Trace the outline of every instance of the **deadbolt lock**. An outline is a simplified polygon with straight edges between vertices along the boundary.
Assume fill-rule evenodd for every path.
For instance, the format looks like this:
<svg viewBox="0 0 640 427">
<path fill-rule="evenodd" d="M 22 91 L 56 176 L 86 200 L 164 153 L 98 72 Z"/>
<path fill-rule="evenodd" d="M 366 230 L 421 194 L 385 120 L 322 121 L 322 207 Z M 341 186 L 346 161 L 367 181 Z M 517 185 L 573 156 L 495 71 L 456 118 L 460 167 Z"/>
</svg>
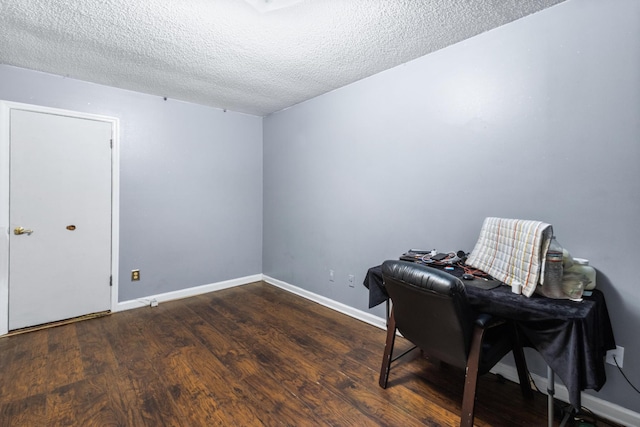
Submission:
<svg viewBox="0 0 640 427">
<path fill-rule="evenodd" d="M 14 234 L 16 235 L 20 235 L 24 234 L 31 235 L 33 232 L 34 231 L 29 229 L 25 229 L 22 227 L 16 227 L 14 230 Z"/>
</svg>

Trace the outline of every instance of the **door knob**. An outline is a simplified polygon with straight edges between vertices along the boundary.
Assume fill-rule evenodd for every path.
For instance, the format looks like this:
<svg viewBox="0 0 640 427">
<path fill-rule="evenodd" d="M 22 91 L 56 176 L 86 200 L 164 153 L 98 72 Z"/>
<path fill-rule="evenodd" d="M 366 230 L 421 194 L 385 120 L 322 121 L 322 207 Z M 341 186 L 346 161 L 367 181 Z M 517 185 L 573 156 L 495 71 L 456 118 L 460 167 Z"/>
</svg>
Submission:
<svg viewBox="0 0 640 427">
<path fill-rule="evenodd" d="M 29 229 L 25 229 L 22 227 L 16 227 L 14 230 L 14 234 L 16 235 L 20 235 L 24 234 L 31 235 L 33 232 L 34 231 Z"/>
</svg>

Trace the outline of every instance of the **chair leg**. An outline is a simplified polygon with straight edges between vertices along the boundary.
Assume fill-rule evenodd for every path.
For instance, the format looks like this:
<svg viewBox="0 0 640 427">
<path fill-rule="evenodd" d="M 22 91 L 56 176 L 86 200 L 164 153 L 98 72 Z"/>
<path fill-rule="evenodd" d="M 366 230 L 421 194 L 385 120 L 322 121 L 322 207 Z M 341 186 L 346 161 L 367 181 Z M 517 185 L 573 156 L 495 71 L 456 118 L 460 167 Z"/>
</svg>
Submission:
<svg viewBox="0 0 640 427">
<path fill-rule="evenodd" d="M 529 380 L 528 370 L 519 333 L 515 324 L 513 324 L 513 335 L 514 339 L 513 348 L 513 354 L 516 366 L 520 384 L 520 387 L 524 398 L 528 400 L 533 399 L 533 394 Z"/>
<path fill-rule="evenodd" d="M 461 419 L 460 427 L 473 427 L 475 403 L 479 365 L 484 329 L 480 327 L 475 327 L 474 330 L 465 375 L 465 384 L 463 396 Z"/>
<path fill-rule="evenodd" d="M 386 342 L 383 357 L 380 373 L 379 382 L 380 387 L 386 388 L 387 384 L 391 365 L 396 333 L 396 324 L 394 314 L 392 309 L 388 322 Z"/>
</svg>

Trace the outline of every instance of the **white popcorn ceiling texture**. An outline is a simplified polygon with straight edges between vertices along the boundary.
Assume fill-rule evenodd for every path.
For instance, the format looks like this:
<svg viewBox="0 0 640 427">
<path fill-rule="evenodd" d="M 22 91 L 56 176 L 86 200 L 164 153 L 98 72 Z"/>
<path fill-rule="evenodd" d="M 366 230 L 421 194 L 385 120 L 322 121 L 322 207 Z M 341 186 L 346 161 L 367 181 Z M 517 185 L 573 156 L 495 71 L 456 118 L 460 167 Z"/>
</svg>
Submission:
<svg viewBox="0 0 640 427">
<path fill-rule="evenodd" d="M 131 90 L 261 116 L 280 110 L 559 3 L 565 0 L 189 0 L 0 0 L 0 63 Z"/>
</svg>

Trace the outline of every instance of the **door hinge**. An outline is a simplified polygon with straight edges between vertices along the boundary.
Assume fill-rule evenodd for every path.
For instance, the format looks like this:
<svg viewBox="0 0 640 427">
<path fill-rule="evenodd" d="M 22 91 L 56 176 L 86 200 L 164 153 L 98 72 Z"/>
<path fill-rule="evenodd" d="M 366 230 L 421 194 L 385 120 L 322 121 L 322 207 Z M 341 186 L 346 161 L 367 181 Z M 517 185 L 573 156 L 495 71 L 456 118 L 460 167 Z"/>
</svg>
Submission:
<svg viewBox="0 0 640 427">
<path fill-rule="evenodd" d="M 110 147 L 112 150 L 113 146 L 113 139 L 110 139 Z"/>
<path fill-rule="evenodd" d="M 112 276 L 110 276 L 109 281 L 109 286 L 112 286 Z"/>
</svg>

